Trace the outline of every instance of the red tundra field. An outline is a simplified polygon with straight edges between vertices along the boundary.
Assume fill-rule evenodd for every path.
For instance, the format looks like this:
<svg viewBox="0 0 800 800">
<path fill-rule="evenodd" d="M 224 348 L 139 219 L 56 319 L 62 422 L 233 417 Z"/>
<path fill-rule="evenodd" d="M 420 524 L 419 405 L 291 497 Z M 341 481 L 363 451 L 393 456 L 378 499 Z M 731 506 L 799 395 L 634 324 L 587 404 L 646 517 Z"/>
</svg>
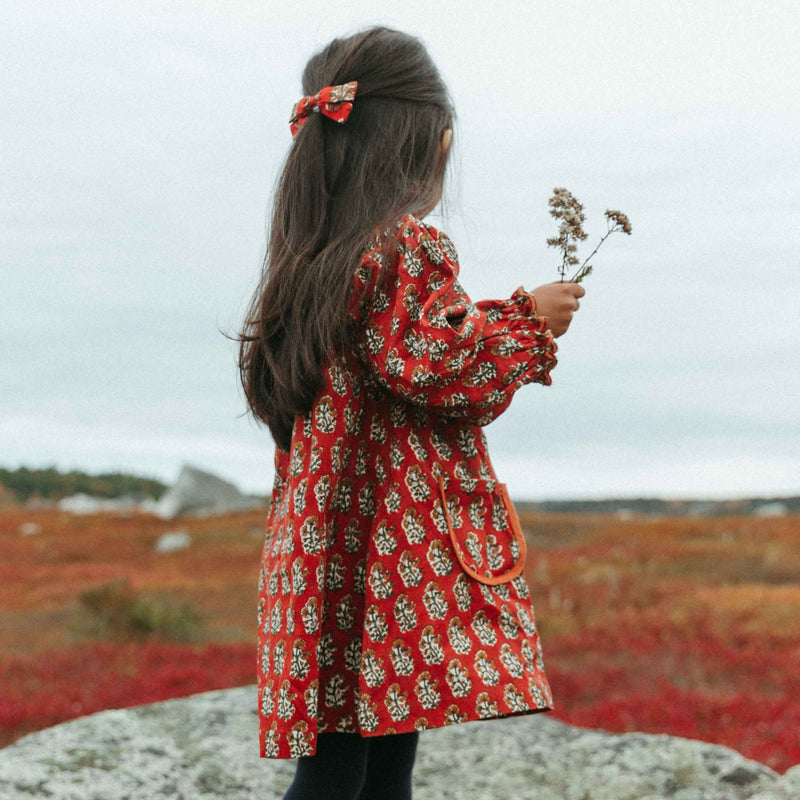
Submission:
<svg viewBox="0 0 800 800">
<path fill-rule="evenodd" d="M 551 715 L 572 724 L 609 730 L 661 732 L 726 744 L 782 773 L 800 760 L 800 517 L 618 518 L 608 515 L 520 514 L 530 545 L 527 578 L 533 595 L 546 665 L 557 708 Z M 82 715 L 215 689 L 255 683 L 257 578 L 266 510 L 209 518 L 166 522 L 150 515 L 73 515 L 55 510 L 0 505 L 0 747 L 27 733 Z M 193 542 L 187 550 L 157 554 L 152 547 L 163 532 L 178 529 L 188 532 Z"/>
</svg>

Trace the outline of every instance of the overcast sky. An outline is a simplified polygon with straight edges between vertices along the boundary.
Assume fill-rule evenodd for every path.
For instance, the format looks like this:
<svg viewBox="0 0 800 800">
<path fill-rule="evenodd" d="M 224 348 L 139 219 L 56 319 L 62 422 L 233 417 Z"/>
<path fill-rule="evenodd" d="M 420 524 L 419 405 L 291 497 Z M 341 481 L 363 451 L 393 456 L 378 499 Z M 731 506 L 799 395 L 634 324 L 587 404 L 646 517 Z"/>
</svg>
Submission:
<svg viewBox="0 0 800 800">
<path fill-rule="evenodd" d="M 586 207 L 587 254 L 604 229 L 603 210 L 622 209 L 632 221 L 634 236 L 613 235 L 600 251 L 570 331 L 560 339 L 552 386 L 523 386 L 506 412 L 485 430 L 497 472 L 515 498 L 780 495 L 800 492 L 800 96 L 798 92 L 800 7 L 796 2 L 613 2 L 405 3 L 143 2 L 6 2 L 0 8 L 0 464 L 131 471 L 173 481 L 184 462 L 212 470 L 249 491 L 266 492 L 272 481 L 273 440 L 247 416 L 236 368 L 236 348 L 218 330 L 235 334 L 261 267 L 271 190 L 291 139 L 288 121 L 306 59 L 332 38 L 380 22 L 422 37 L 450 88 L 458 112 L 453 154 L 456 164 L 444 206 L 426 220 L 450 234 L 459 252 L 462 283 L 473 299 L 508 297 L 520 283 L 530 289 L 558 278 L 558 254 L 544 243 L 556 231 L 546 203 L 555 185 L 568 187 Z"/>
</svg>

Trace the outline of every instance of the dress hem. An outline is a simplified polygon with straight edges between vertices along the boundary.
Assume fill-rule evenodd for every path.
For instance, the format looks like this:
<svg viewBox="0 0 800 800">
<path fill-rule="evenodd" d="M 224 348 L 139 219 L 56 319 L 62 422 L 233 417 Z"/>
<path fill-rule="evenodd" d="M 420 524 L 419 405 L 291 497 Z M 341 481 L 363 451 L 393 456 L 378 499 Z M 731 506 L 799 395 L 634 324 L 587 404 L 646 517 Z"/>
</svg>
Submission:
<svg viewBox="0 0 800 800">
<path fill-rule="evenodd" d="M 554 710 L 554 705 L 528 707 L 524 709 L 485 717 L 473 717 L 457 722 L 449 722 L 417 728 L 414 722 L 404 725 L 400 728 L 393 726 L 386 730 L 372 732 L 358 729 L 352 730 L 342 730 L 334 729 L 323 731 L 317 733 L 356 733 L 365 738 L 374 738 L 418 731 L 435 730 L 443 728 L 448 728 L 473 722 L 485 722 L 513 717 L 530 715 Z M 289 760 L 296 757 L 281 755 L 267 755 L 262 752 L 259 758 L 277 760 Z M 316 739 L 312 752 L 305 757 L 313 756 L 316 752 Z"/>
</svg>

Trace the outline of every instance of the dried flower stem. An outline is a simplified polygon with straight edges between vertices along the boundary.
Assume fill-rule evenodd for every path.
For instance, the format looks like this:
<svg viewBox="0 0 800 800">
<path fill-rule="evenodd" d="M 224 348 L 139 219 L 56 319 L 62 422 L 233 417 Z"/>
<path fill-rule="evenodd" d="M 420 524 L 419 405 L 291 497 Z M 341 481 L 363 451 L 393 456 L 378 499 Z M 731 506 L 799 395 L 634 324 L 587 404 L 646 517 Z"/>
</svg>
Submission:
<svg viewBox="0 0 800 800">
<path fill-rule="evenodd" d="M 564 282 L 567 268 L 578 263 L 578 259 L 574 254 L 577 249 L 576 241 L 587 239 L 587 234 L 581 229 L 584 220 L 583 207 L 566 188 L 555 188 L 549 202 L 551 216 L 560 221 L 558 236 L 546 239 L 548 246 L 558 247 L 562 253 L 562 262 L 559 268 L 560 282 Z M 607 237 L 615 232 L 623 232 L 630 236 L 632 228 L 626 215 L 616 210 L 605 210 L 608 229 L 590 255 L 583 262 L 569 282 L 580 283 L 585 276 L 591 273 L 592 266 L 587 263 L 597 252 Z"/>
<path fill-rule="evenodd" d="M 588 261 L 595 255 L 606 238 L 615 232 L 624 230 L 623 228 L 615 223 L 614 225 L 609 227 L 606 233 L 602 237 L 593 251 L 583 262 L 580 267 L 570 281 L 579 283 L 582 279 L 584 277 L 590 273 L 591 267 L 590 265 L 584 272 L 584 269 Z"/>
</svg>

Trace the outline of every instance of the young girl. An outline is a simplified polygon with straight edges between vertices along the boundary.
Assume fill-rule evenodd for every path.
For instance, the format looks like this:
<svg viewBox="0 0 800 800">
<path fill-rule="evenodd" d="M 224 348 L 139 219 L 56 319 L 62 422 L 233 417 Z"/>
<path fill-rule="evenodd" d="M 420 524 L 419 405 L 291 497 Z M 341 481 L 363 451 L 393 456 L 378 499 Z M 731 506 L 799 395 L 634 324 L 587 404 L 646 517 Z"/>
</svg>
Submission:
<svg viewBox="0 0 800 800">
<path fill-rule="evenodd" d="M 276 443 L 274 483 L 258 584 L 258 686 L 261 758 L 298 758 L 296 777 L 283 798 L 408 799 L 419 731 L 451 724 L 546 711 L 553 707 L 528 588 L 524 578 L 525 542 L 513 505 L 493 470 L 482 428 L 507 409 L 517 388 L 534 381 L 549 386 L 557 348 L 553 338 L 565 333 L 584 290 L 579 284 L 554 282 L 529 292 L 519 286 L 508 299 L 472 302 L 459 283 L 457 250 L 445 233 L 422 221 L 441 198 L 455 114 L 440 75 L 418 39 L 389 28 L 375 27 L 333 42 L 311 58 L 303 74 L 304 97 L 293 108 L 290 124 L 293 140 L 276 193 L 264 276 L 252 300 L 240 341 L 240 375 L 250 410 L 268 426 Z"/>
</svg>

